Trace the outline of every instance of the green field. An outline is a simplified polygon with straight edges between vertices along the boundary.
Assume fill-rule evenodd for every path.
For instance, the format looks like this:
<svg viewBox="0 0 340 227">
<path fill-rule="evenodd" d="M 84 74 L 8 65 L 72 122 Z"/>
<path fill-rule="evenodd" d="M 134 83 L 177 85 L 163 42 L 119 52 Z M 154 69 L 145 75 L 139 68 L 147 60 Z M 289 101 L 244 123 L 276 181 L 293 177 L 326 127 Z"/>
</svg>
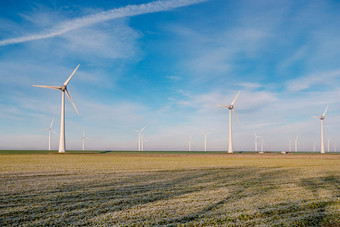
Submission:
<svg viewBox="0 0 340 227">
<path fill-rule="evenodd" d="M 220 153 L 148 152 L 104 152 L 100 151 L 82 152 L 70 152 L 73 154 L 59 154 L 43 151 L 0 151 L 0 226 L 27 225 L 118 225 L 126 226 L 157 225 L 175 226 L 179 225 L 192 226 L 230 225 L 305 226 L 329 226 L 340 225 L 340 155 L 300 154 L 289 155 L 273 154 L 238 154 L 228 155 Z"/>
</svg>

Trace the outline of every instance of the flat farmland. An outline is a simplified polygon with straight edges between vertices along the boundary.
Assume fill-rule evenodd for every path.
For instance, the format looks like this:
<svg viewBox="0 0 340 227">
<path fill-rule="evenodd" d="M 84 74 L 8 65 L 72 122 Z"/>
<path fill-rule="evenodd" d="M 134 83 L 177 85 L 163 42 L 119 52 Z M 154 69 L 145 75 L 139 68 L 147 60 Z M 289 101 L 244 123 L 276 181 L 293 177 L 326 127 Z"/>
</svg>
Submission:
<svg viewBox="0 0 340 227">
<path fill-rule="evenodd" d="M 18 152 L 14 154 L 0 154 L 0 226 L 27 225 L 98 225 L 145 226 L 157 225 L 168 226 L 182 226 L 242 225 L 249 226 L 257 225 L 278 226 L 329 226 L 340 225 L 340 155 L 300 154 L 283 155 L 279 154 L 226 154 L 159 152 L 140 153 L 134 152 L 126 152 L 58 154 L 43 152 L 36 154 Z"/>
</svg>

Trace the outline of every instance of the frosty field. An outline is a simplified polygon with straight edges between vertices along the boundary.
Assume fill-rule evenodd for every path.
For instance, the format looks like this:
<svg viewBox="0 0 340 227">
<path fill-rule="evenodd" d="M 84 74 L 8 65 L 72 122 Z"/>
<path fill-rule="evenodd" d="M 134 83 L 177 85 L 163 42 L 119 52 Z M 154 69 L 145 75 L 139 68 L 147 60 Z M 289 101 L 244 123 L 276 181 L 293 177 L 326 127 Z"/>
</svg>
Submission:
<svg viewBox="0 0 340 227">
<path fill-rule="evenodd" d="M 120 152 L 84 154 L 27 154 L 18 151 L 17 154 L 0 154 L 0 226 L 15 225 L 116 225 L 128 226 L 153 225 L 175 226 L 180 225 L 191 226 L 224 225 L 329 226 L 340 225 L 340 155 L 296 154 L 285 155 L 277 154 L 200 154 L 168 153 L 146 153 Z"/>
</svg>

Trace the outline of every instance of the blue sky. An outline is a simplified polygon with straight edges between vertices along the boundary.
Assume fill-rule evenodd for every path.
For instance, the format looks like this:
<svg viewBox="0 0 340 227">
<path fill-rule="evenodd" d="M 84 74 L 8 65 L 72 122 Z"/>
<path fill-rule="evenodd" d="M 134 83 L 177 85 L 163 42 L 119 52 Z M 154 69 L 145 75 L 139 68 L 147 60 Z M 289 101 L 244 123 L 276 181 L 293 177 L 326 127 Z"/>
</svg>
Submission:
<svg viewBox="0 0 340 227">
<path fill-rule="evenodd" d="M 12 1 L 0 3 L 0 86 L 0 149 L 48 149 L 48 131 L 43 131 L 55 117 L 54 129 L 59 133 L 61 95 L 55 90 L 32 87 L 32 84 L 51 85 L 61 85 L 79 63 L 79 68 L 68 87 L 80 114 L 76 114 L 70 102 L 66 99 L 66 136 L 68 149 L 81 149 L 82 128 L 88 137 L 86 144 L 86 149 L 121 150 L 137 150 L 137 133 L 133 130 L 145 127 L 145 150 L 186 150 L 189 138 L 193 137 L 193 150 L 203 150 L 203 131 L 212 132 L 208 137 L 208 150 L 227 150 L 227 112 L 214 104 L 229 104 L 238 91 L 242 90 L 235 106 L 241 124 L 233 120 L 234 150 L 252 150 L 254 146 L 253 131 L 264 137 L 265 150 L 287 150 L 289 142 L 299 135 L 299 150 L 312 150 L 313 141 L 320 145 L 320 121 L 310 117 L 321 115 L 328 104 L 327 118 L 329 127 L 325 129 L 325 137 L 331 139 L 331 151 L 336 141 L 340 147 L 339 135 L 340 121 L 338 117 L 340 110 L 340 2 L 323 0 L 317 1 L 268 1 L 182 0 L 155 1 L 45 1 Z M 52 148 L 57 150 L 58 138 L 53 136 Z"/>
</svg>

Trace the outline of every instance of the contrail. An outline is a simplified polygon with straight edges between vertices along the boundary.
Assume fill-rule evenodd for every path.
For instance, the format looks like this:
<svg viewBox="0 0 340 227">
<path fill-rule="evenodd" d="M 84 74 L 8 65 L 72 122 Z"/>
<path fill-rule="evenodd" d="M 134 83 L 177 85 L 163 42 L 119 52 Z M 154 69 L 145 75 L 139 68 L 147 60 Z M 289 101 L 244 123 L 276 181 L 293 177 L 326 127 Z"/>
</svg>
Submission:
<svg viewBox="0 0 340 227">
<path fill-rule="evenodd" d="M 44 39 L 54 37 L 76 29 L 92 25 L 98 23 L 118 18 L 135 16 L 150 13 L 156 12 L 167 11 L 177 8 L 200 3 L 208 0 L 172 0 L 170 1 L 156 1 L 144 4 L 136 5 L 128 5 L 124 7 L 113 9 L 90 15 L 74 19 L 60 24 L 55 26 L 48 31 L 41 33 L 23 36 L 22 37 L 7 39 L 0 41 L 0 46 L 2 46 L 19 43 L 35 40 Z"/>
</svg>

